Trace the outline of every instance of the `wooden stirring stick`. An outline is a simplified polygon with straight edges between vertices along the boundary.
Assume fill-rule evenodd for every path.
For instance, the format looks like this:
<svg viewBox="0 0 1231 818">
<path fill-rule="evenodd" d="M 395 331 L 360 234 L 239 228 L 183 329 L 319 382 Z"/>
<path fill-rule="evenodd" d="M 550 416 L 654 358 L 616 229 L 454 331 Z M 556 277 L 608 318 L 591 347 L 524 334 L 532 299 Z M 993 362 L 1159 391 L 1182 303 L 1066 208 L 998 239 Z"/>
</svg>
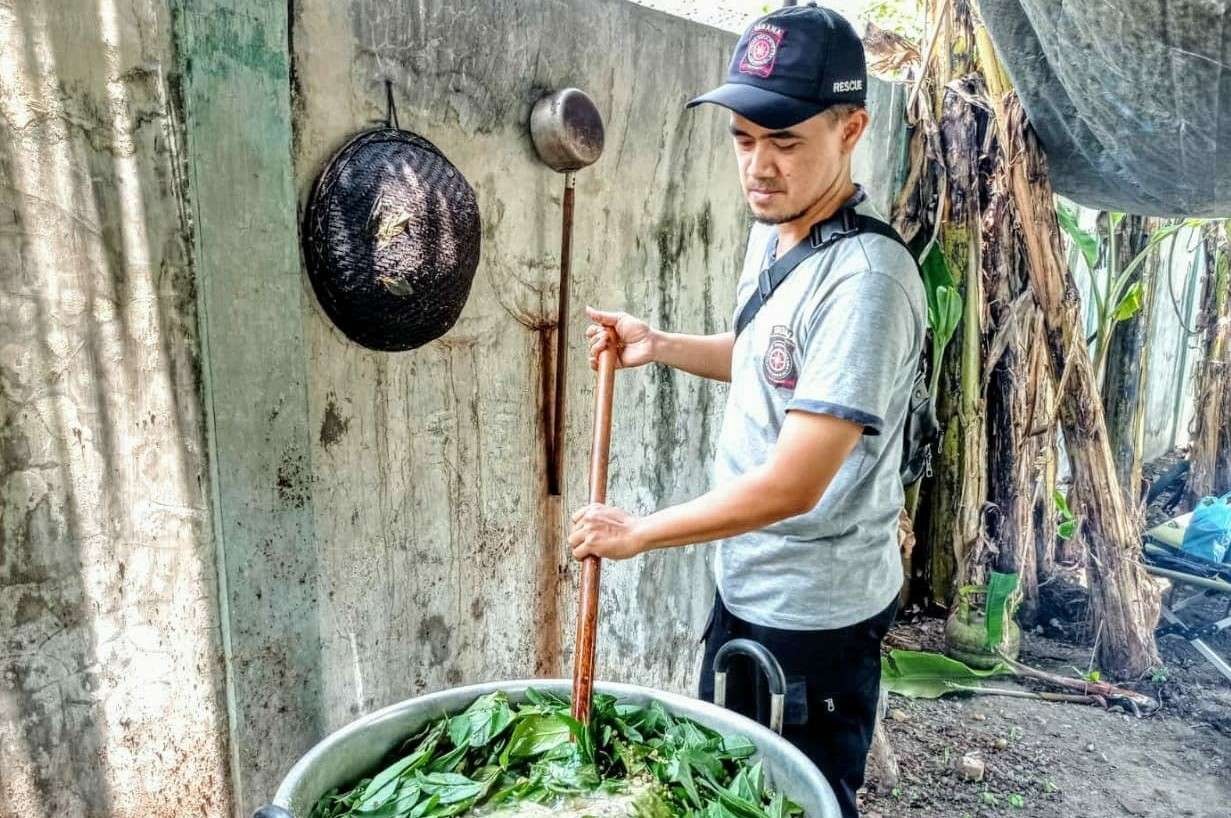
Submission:
<svg viewBox="0 0 1231 818">
<path fill-rule="evenodd" d="M 590 556 L 582 561 L 574 661 L 572 704 L 572 717 L 584 724 L 589 723 L 593 685 L 601 558 Z M 609 338 L 609 344 L 599 354 L 589 481 L 589 503 L 605 503 L 607 484 L 616 356 L 613 339 Z"/>
</svg>

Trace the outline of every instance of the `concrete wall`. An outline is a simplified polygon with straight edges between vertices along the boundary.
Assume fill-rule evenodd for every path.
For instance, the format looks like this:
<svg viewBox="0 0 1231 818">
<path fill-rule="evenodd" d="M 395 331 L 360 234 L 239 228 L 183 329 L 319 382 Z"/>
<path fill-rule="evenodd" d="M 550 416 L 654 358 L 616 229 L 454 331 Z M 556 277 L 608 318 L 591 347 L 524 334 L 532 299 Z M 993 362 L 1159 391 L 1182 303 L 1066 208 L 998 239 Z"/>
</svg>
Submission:
<svg viewBox="0 0 1231 818">
<path fill-rule="evenodd" d="M 229 803 L 213 546 L 207 506 L 194 280 L 189 259 L 174 105 L 175 67 L 168 11 L 156 0 L 103 0 L 70 4 L 21 0 L 0 3 L 0 817 L 221 815 Z"/>
<path fill-rule="evenodd" d="M 363 713 L 424 691 L 489 679 L 568 674 L 576 573 L 561 538 L 568 512 L 583 501 L 593 387 L 580 341 L 583 303 L 626 308 L 670 328 L 703 332 L 726 328 L 747 226 L 721 110 L 683 111 L 685 99 L 719 82 L 735 36 L 616 0 L 495 0 L 481 5 L 407 0 L 256 2 L 97 0 L 51 14 L 36 0 L 0 5 L 0 329 L 0 816 L 242 815 L 269 797 L 291 763 L 319 737 Z M 385 117 L 385 80 L 392 80 L 401 124 L 438 144 L 477 188 L 484 224 L 483 259 L 463 317 L 446 337 L 415 352 L 378 355 L 347 342 L 322 315 L 299 267 L 298 210 L 323 162 L 351 134 Z M 598 675 L 685 691 L 695 685 L 696 636 L 712 595 L 703 549 L 689 548 L 604 567 Z M 640 512 L 703 492 L 724 389 L 656 368 L 618 376 L 609 499 Z M 537 162 L 527 135 L 527 113 L 541 92 L 570 84 L 589 91 L 607 118 L 606 155 L 578 177 L 565 498 L 545 495 L 540 398 L 542 351 L 552 345 L 562 179 Z M 900 91 L 873 83 L 874 128 L 857 160 L 857 175 L 885 211 L 902 156 Z"/>
</svg>

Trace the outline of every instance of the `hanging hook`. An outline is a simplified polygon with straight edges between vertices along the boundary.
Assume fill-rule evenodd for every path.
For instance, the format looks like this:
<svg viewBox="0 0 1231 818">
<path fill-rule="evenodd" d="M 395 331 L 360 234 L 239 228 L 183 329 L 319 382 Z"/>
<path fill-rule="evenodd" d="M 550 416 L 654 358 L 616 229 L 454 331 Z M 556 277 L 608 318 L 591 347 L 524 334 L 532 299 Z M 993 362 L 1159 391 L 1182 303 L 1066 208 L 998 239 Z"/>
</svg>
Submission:
<svg viewBox="0 0 1231 818">
<path fill-rule="evenodd" d="M 386 100 L 387 104 L 386 117 L 386 127 L 400 129 L 394 98 L 391 80 L 385 79 L 386 91 Z"/>
</svg>

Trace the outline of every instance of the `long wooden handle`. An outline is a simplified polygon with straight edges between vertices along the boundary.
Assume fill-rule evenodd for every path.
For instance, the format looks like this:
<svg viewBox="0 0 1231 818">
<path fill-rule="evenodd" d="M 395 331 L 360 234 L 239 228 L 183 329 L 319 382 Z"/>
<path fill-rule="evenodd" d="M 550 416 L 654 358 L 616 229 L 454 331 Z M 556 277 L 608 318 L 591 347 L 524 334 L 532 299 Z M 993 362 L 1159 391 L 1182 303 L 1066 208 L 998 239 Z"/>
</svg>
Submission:
<svg viewBox="0 0 1231 818">
<path fill-rule="evenodd" d="M 548 440 L 548 493 L 554 496 L 561 494 L 565 418 L 566 414 L 568 322 L 570 294 L 572 233 L 574 216 L 575 175 L 571 172 L 565 175 L 565 186 L 562 209 L 561 258 L 559 281 L 556 334 L 555 373 L 552 418 L 552 426 Z"/>
<path fill-rule="evenodd" d="M 572 717 L 583 723 L 588 723 L 591 709 L 597 629 L 599 587 L 601 560 L 596 557 L 587 557 L 582 562 L 575 648 L 572 705 Z M 599 354 L 589 481 L 589 502 L 605 504 L 608 472 L 616 355 L 613 342 Z"/>
</svg>

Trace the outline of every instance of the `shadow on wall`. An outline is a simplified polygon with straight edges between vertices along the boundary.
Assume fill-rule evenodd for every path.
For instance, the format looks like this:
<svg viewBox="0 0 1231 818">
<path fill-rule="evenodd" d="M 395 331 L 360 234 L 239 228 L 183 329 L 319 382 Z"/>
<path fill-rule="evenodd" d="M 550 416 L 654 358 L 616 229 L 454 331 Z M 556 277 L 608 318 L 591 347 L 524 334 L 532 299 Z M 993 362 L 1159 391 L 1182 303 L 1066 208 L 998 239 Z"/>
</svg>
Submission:
<svg viewBox="0 0 1231 818">
<path fill-rule="evenodd" d="M 0 6 L 0 771 L 0 816 L 25 818 L 173 814 L 229 815 L 213 560 L 205 502 L 203 433 L 200 414 L 194 283 L 187 259 L 168 78 L 169 22 L 160 2 L 98 0 L 92 20 L 87 6 L 59 16 L 38 0 Z"/>
</svg>

